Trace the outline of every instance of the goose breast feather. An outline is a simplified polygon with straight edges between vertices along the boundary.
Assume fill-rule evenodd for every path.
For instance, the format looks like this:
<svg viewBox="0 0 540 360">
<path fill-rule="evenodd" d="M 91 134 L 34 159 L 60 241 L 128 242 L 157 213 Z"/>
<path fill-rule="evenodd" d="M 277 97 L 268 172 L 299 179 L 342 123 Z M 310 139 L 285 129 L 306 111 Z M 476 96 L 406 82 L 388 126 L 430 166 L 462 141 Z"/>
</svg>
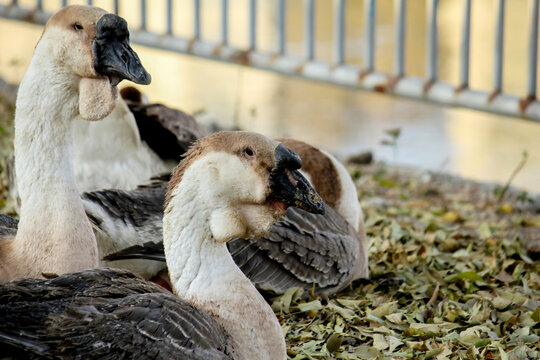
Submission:
<svg viewBox="0 0 540 360">
<path fill-rule="evenodd" d="M 227 338 L 221 326 L 210 316 L 154 284 L 144 281 L 139 277 L 123 270 L 100 269 L 69 274 L 47 280 L 28 279 L 12 282 L 0 287 L 0 340 L 6 348 L 3 356 L 34 358 L 78 357 L 88 359 L 115 359 L 126 358 L 149 359 L 230 359 L 226 346 Z"/>
</svg>

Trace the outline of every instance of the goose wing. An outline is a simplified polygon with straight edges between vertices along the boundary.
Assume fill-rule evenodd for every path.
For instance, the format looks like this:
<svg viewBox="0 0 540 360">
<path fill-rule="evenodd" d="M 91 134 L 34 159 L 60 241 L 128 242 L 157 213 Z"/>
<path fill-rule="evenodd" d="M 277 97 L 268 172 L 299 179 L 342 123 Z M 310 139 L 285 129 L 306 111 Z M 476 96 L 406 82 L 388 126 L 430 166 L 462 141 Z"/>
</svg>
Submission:
<svg viewBox="0 0 540 360">
<path fill-rule="evenodd" d="M 192 116 L 179 110 L 173 109 L 160 104 L 136 104 L 130 103 L 129 107 L 135 118 L 141 138 L 152 148 L 160 158 L 179 161 L 182 154 L 186 152 L 189 147 L 196 140 L 207 135 L 203 129 Z"/>
<path fill-rule="evenodd" d="M 6 284 L 0 287 L 0 346 L 3 350 L 3 356 L 31 358 L 54 358 L 61 357 L 95 359 L 229 359 L 226 333 L 214 319 L 156 285 L 145 281 L 125 270 L 99 269 L 64 275 L 50 280 L 27 279 Z"/>
<path fill-rule="evenodd" d="M 128 191 L 124 190 L 107 190 L 88 192 L 83 193 L 81 196 L 84 203 L 86 212 L 92 222 L 103 230 L 111 233 L 115 227 L 128 226 L 139 232 L 145 229 L 151 233 L 155 231 L 154 224 L 157 220 L 160 224 L 162 220 L 164 199 L 167 189 L 167 174 L 162 177 L 154 178 L 152 183 L 138 187 L 137 189 Z M 108 226 L 107 222 L 119 223 L 117 224 Z M 161 236 L 161 225 L 159 225 L 159 234 L 155 234 Z"/>
<path fill-rule="evenodd" d="M 83 205 L 92 225 L 98 244 L 98 250 L 101 257 L 135 245 L 140 245 L 148 241 L 161 242 L 162 238 L 163 203 L 167 188 L 167 175 L 163 178 L 156 178 L 153 183 L 143 186 L 131 191 L 115 190 L 108 190 L 91 192 L 82 194 Z M 102 260 L 99 265 L 124 268 L 132 271 L 148 279 L 166 268 L 166 264 L 162 262 L 150 261 L 152 257 L 133 257 L 121 262 L 110 263 Z"/>
<path fill-rule="evenodd" d="M 236 263 L 252 282 L 259 288 L 280 293 L 293 286 L 309 289 L 315 284 L 318 292 L 333 293 L 346 286 L 352 281 L 362 277 L 367 278 L 367 262 L 360 256 L 362 243 L 357 233 L 337 211 L 328 206 L 326 215 L 315 215 L 296 208 L 289 208 L 286 213 L 272 228 L 269 234 L 262 238 L 252 240 L 236 239 L 229 242 L 228 247 Z M 82 198 L 92 200 L 93 204 L 84 204 L 91 218 L 98 218 L 100 230 L 114 235 L 111 239 L 130 238 L 132 246 L 105 253 L 107 261 L 131 259 L 164 260 L 161 223 L 162 215 L 162 207 L 155 205 L 163 202 L 166 191 L 166 187 L 162 181 L 167 180 L 166 175 L 149 186 L 140 188 L 134 191 L 104 191 L 86 194 Z M 145 201 L 152 201 L 155 206 L 151 209 L 143 205 Z M 145 215 L 138 215 L 142 210 Z M 148 273 L 141 268 L 140 272 Z"/>
<path fill-rule="evenodd" d="M 297 208 L 289 208 L 286 214 L 272 228 L 266 236 L 258 239 L 235 239 L 227 244 L 236 263 L 246 275 L 258 288 L 282 293 L 291 287 L 300 287 L 306 289 L 314 287 L 317 293 L 334 293 L 343 288 L 359 277 L 367 277 L 367 263 L 359 256 L 362 244 L 356 232 L 339 213 L 327 205 L 326 215 L 318 215 L 309 213 Z"/>
</svg>

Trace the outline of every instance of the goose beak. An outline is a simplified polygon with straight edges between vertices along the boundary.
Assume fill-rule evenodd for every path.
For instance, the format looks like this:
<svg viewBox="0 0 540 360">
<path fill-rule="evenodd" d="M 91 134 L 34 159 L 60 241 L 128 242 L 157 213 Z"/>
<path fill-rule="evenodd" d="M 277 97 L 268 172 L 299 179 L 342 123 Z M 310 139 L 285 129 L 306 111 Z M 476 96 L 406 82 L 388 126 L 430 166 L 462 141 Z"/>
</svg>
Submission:
<svg viewBox="0 0 540 360">
<path fill-rule="evenodd" d="M 295 206 L 306 211 L 317 214 L 324 214 L 325 210 L 324 202 L 304 176 L 298 170 L 301 166 L 301 159 L 297 154 L 287 148 L 283 144 L 279 144 L 274 151 L 276 166 L 272 172 L 270 178 L 270 183 L 271 193 L 268 199 L 274 203 L 283 203 L 286 207 Z"/>
<path fill-rule="evenodd" d="M 151 76 L 143 67 L 137 55 L 129 45 L 129 33 L 126 21 L 120 17 L 112 14 L 104 14 L 98 21 L 96 27 L 96 37 L 93 44 L 94 60 L 94 69 L 100 75 L 107 76 L 114 87 L 125 78 L 135 83 L 145 85 L 150 84 L 151 80 Z"/>
</svg>

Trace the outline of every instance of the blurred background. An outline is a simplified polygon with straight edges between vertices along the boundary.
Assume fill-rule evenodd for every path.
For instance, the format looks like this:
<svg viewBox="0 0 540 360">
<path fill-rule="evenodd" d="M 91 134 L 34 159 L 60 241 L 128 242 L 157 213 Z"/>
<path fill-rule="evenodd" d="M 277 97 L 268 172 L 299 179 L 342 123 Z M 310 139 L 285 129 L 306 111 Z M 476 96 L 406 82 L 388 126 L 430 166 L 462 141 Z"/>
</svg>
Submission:
<svg viewBox="0 0 540 360">
<path fill-rule="evenodd" d="M 200 118 L 217 122 L 223 126 L 237 126 L 275 136 L 295 137 L 327 149 L 342 159 L 366 151 L 372 151 L 376 160 L 399 165 L 409 165 L 456 174 L 471 179 L 504 184 L 526 155 L 526 162 L 511 184 L 530 192 L 540 193 L 540 125 L 534 121 L 463 108 L 447 106 L 354 88 L 319 82 L 249 67 L 136 45 L 135 49 L 153 78 L 151 85 L 140 88 L 150 100 L 199 114 Z M 525 97 L 528 79 L 529 24 L 533 0 L 506 0 L 505 14 L 502 89 L 504 93 L 518 97 Z M 488 92 L 493 88 L 493 75 L 497 0 L 473 0 L 471 4 L 470 87 Z M 40 25 L 0 18 L 0 78 L 15 85 L 21 80 L 42 30 Z M 438 80 L 458 86 L 460 73 L 459 66 L 464 0 L 439 0 L 438 4 Z M 184 38 L 192 37 L 194 25 L 193 12 L 197 2 L 201 9 L 200 38 L 209 42 L 219 42 L 221 38 L 221 0 L 173 0 L 172 35 Z M 424 77 L 426 72 L 428 18 L 426 14 L 432 0 L 407 1 L 404 69 L 407 76 Z M 394 71 L 395 29 L 395 0 L 376 0 L 375 70 L 389 74 Z M 345 3 L 345 63 L 363 68 L 366 64 L 365 0 L 350 0 Z M 334 60 L 334 22 L 335 0 L 315 0 L 315 59 L 330 63 Z M 304 57 L 304 0 L 285 0 L 285 45 L 287 56 Z M 256 40 L 258 51 L 271 53 L 276 48 L 276 0 L 259 1 L 256 10 L 257 27 Z M 241 49 L 249 48 L 249 0 L 229 0 L 229 45 Z M 162 33 L 166 32 L 166 0 L 149 0 L 145 2 L 147 14 L 145 27 L 149 32 Z M 120 1 L 118 11 L 133 29 L 141 26 L 140 1 Z M 59 0 L 41 1 L 44 11 L 54 12 L 61 5 Z M 114 1 L 96 0 L 93 4 L 113 12 Z M 17 1 L 20 7 L 35 8 L 36 1 Z M 69 1 L 69 4 L 85 4 L 89 1 Z M 0 4 L 9 5 L 12 1 L 0 0 Z"/>
</svg>

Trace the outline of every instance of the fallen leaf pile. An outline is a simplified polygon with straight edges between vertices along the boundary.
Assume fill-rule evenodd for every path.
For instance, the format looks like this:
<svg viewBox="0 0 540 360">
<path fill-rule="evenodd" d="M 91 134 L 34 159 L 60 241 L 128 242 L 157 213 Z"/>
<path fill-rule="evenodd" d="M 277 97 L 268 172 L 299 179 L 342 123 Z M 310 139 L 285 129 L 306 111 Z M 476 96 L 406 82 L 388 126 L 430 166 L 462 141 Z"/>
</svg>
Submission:
<svg viewBox="0 0 540 360">
<path fill-rule="evenodd" d="M 339 294 L 328 297 L 317 297 L 298 289 L 291 289 L 284 295 L 274 299 L 273 307 L 282 322 L 288 345 L 288 356 L 295 359 L 540 359 L 540 262 L 538 258 L 540 239 L 540 205 L 525 193 L 510 190 L 501 203 L 496 201 L 499 189 L 450 176 L 412 170 L 390 168 L 379 164 L 368 168 L 351 168 L 365 215 L 370 247 L 370 280 L 356 282 Z"/>
</svg>

